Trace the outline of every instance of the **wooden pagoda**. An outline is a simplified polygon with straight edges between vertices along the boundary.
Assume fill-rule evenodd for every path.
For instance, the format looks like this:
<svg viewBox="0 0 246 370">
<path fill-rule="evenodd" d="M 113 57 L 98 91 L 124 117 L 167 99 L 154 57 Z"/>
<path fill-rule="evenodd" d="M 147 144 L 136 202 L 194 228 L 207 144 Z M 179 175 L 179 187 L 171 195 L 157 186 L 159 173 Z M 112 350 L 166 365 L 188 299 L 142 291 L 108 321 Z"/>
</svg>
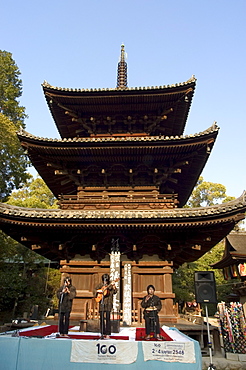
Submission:
<svg viewBox="0 0 246 370">
<path fill-rule="evenodd" d="M 115 305 L 117 311 L 123 311 L 123 321 L 129 325 L 134 320 L 140 321 L 139 305 L 149 283 L 154 284 L 163 304 L 160 316 L 161 321 L 176 321 L 173 305 L 172 276 L 173 270 L 185 262 L 195 261 L 226 236 L 243 217 L 246 209 L 246 194 L 229 203 L 202 208 L 183 208 L 187 201 L 209 157 L 218 133 L 218 128 L 215 124 L 203 132 L 187 136 L 183 135 L 196 84 L 194 76 L 185 83 L 156 87 L 128 88 L 124 46 L 122 46 L 118 72 L 117 87 L 113 89 L 70 89 L 53 87 L 46 82 L 42 85 L 47 103 L 62 139 L 51 139 L 36 137 L 24 131 L 18 134 L 21 144 L 26 150 L 32 163 L 53 193 L 59 200 L 59 209 L 30 209 L 0 204 L 0 223 L 3 231 L 29 248 L 52 260 L 59 260 L 63 274 L 71 276 L 78 293 L 74 303 L 72 317 L 86 319 L 93 295 L 93 289 L 105 272 L 111 273 L 112 278 L 120 277 L 119 290 Z M 132 312 L 139 313 L 132 318 Z"/>
</svg>

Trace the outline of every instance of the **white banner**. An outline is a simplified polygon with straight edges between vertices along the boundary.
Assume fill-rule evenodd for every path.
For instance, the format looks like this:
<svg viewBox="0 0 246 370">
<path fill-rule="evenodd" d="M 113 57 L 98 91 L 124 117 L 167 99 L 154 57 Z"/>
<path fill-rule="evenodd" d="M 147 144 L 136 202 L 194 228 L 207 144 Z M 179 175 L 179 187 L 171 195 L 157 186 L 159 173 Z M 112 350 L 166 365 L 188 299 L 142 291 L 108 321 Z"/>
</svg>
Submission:
<svg viewBox="0 0 246 370">
<path fill-rule="evenodd" d="M 195 363 L 195 353 L 194 344 L 192 341 L 188 342 L 176 342 L 172 341 L 152 342 L 144 342 L 143 340 L 142 345 L 143 347 L 144 361 L 153 360 L 158 360 L 168 362 Z"/>
<path fill-rule="evenodd" d="M 120 260 L 121 256 L 120 252 L 115 251 L 115 252 L 112 251 L 110 255 L 110 281 L 116 281 L 115 286 L 116 284 L 117 292 L 117 293 L 113 295 L 113 309 L 112 311 L 116 313 L 120 311 L 120 288 L 121 290 L 120 282 L 115 280 L 120 279 Z M 117 248 L 118 244 L 117 239 L 114 243 Z"/>
<path fill-rule="evenodd" d="M 123 322 L 128 325 L 131 326 L 132 322 L 132 279 L 131 264 L 128 263 L 124 265 L 124 284 L 123 293 L 124 291 L 123 298 Z"/>
<path fill-rule="evenodd" d="M 109 340 L 95 340 L 91 341 L 85 340 L 77 340 L 72 342 L 72 347 L 71 351 L 70 362 L 97 363 L 120 364 L 129 364 L 135 362 L 137 358 L 138 352 L 138 343 L 136 342 Z"/>
</svg>

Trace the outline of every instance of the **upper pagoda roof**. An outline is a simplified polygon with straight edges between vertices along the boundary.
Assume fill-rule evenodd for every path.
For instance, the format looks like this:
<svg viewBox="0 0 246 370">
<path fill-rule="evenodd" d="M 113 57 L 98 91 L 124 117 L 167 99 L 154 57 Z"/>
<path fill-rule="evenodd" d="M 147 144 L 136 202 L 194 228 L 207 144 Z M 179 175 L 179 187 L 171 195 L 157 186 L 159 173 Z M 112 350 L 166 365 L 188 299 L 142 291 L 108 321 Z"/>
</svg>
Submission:
<svg viewBox="0 0 246 370">
<path fill-rule="evenodd" d="M 236 223 L 243 219 L 246 208 L 246 193 L 244 192 L 241 197 L 230 202 L 207 207 L 175 209 L 169 210 L 150 210 L 146 211 L 130 210 L 85 210 L 33 209 L 13 206 L 0 203 L 0 223 L 1 229 L 23 244 L 50 259 L 66 259 L 72 258 L 77 254 L 91 254 L 92 258 L 96 259 L 106 253 L 105 238 L 119 237 L 121 241 L 121 252 L 127 254 L 130 259 L 141 258 L 144 254 L 151 255 L 156 254 L 162 259 L 173 260 L 175 268 L 185 262 L 190 262 L 196 260 L 209 250 L 229 233 L 234 227 Z M 91 246 L 98 242 L 98 248 L 93 251 Z M 136 254 L 132 249 L 132 243 L 136 242 Z M 101 239 L 103 249 L 99 248 Z"/>
<path fill-rule="evenodd" d="M 194 76 L 186 82 L 176 84 L 156 87 L 141 87 L 129 88 L 124 86 L 120 86 L 114 89 L 107 88 L 103 89 L 77 89 L 54 87 L 45 81 L 42 86 L 46 100 L 57 127 L 60 134 L 61 138 L 69 138 L 101 135 L 134 134 L 157 135 L 174 136 L 183 134 L 187 118 L 190 108 L 196 84 L 196 80 Z"/>
<path fill-rule="evenodd" d="M 147 136 L 137 137 L 133 136 L 119 137 L 96 137 L 60 139 L 54 139 L 40 138 L 23 131 L 18 134 L 21 144 L 27 151 L 34 166 L 56 197 L 62 194 L 77 194 L 78 186 L 84 187 L 93 187 L 128 186 L 153 186 L 162 193 L 172 194 L 177 193 L 180 208 L 186 203 L 204 167 L 211 152 L 219 130 L 218 126 L 215 124 L 208 129 L 195 135 L 169 137 L 163 136 Z M 116 176 L 109 175 L 120 171 L 122 175 L 119 184 L 116 180 Z M 142 175 L 139 181 L 139 171 Z"/>
</svg>

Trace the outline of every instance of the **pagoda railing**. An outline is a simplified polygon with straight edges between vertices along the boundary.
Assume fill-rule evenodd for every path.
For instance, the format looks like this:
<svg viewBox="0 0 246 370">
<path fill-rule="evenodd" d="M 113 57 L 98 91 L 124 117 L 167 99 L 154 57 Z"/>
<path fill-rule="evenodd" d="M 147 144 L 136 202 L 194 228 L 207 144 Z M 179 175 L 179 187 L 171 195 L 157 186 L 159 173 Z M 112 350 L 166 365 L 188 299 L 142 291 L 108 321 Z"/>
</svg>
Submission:
<svg viewBox="0 0 246 370">
<path fill-rule="evenodd" d="M 61 209 L 163 209 L 168 208 L 166 209 L 176 208 L 178 204 L 177 194 L 161 194 L 157 191 L 146 192 L 142 191 L 137 192 L 131 191 L 126 191 L 112 192 L 108 191 L 96 192 L 91 192 L 81 191 L 76 195 L 61 195 L 59 198 L 59 205 Z"/>
</svg>

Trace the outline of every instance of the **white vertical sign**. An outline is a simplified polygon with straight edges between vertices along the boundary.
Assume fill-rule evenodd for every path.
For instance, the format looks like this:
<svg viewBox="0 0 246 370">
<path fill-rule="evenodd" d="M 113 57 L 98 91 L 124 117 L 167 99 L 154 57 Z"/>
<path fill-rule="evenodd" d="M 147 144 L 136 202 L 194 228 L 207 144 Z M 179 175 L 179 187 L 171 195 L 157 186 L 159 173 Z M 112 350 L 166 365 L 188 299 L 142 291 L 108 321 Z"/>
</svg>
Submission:
<svg viewBox="0 0 246 370">
<path fill-rule="evenodd" d="M 131 263 L 130 265 L 129 263 L 124 265 L 124 286 L 123 305 L 123 323 L 130 326 L 132 322 L 132 280 L 131 267 Z"/>
<path fill-rule="evenodd" d="M 110 255 L 110 279 L 111 281 L 115 281 L 118 279 L 120 279 L 120 256 L 121 256 L 120 252 L 114 252 L 112 251 Z M 113 313 L 118 313 L 120 310 L 120 280 L 118 280 L 115 284 L 117 288 L 117 292 L 113 297 Z"/>
</svg>

